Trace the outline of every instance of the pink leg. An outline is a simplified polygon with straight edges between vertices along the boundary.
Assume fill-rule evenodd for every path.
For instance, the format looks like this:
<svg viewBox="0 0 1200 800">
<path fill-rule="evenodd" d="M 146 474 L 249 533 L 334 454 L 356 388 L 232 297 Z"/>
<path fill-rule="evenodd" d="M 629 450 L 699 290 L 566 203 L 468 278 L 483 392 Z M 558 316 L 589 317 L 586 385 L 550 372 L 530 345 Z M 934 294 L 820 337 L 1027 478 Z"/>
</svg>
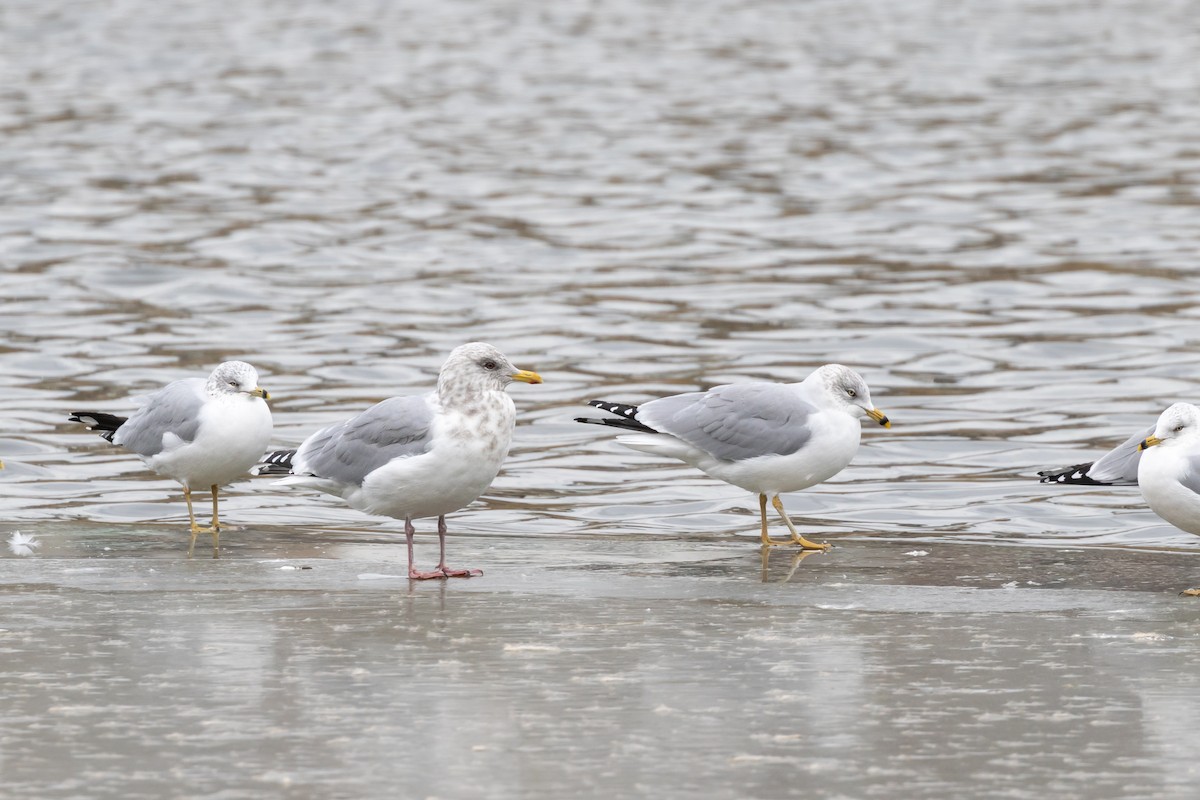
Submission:
<svg viewBox="0 0 1200 800">
<path fill-rule="evenodd" d="M 440 549 L 440 559 L 438 568 L 445 577 L 473 577 L 482 576 L 482 570 L 476 569 L 451 569 L 446 566 L 445 561 L 445 535 L 447 531 L 444 515 L 438 517 L 438 529 Z"/>
<path fill-rule="evenodd" d="M 415 529 L 412 524 L 411 517 L 405 519 L 405 530 L 407 543 L 408 559 L 408 577 L 412 580 L 443 579 L 448 576 L 440 569 L 428 572 L 420 572 L 414 568 L 414 551 L 413 542 L 415 533 Z"/>
</svg>

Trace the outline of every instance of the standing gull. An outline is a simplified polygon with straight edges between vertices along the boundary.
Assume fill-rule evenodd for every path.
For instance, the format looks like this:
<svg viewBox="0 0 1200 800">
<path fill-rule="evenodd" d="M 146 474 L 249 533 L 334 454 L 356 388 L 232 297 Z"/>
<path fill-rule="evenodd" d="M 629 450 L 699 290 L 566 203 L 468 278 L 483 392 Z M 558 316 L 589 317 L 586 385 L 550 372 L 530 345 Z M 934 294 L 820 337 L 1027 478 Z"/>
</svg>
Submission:
<svg viewBox="0 0 1200 800">
<path fill-rule="evenodd" d="M 797 531 L 784 509 L 779 493 L 798 491 L 827 480 L 849 464 L 858 449 L 861 430 L 859 418 L 864 415 L 889 428 L 889 419 L 873 406 L 866 382 L 854 371 L 837 363 L 820 367 L 800 383 L 751 382 L 718 386 L 709 390 L 666 397 L 637 406 L 594 400 L 588 404 L 619 416 L 615 418 L 576 418 L 580 422 L 616 427 L 633 433 L 617 437 L 618 442 L 635 450 L 677 458 L 718 479 L 759 494 L 762 545 L 796 544 L 806 549 L 828 549 L 829 545 L 812 543 Z M 790 540 L 779 541 L 769 538 L 766 505 L 769 498 L 792 535 Z"/>
<path fill-rule="evenodd" d="M 290 475 L 275 483 L 310 488 L 342 497 L 353 509 L 405 520 L 410 579 L 481 576 L 481 570 L 451 569 L 445 564 L 445 515 L 474 502 L 489 486 L 498 473 L 510 445 L 515 422 L 515 405 L 505 389 L 513 380 L 537 385 L 543 382 L 537 373 L 517 369 L 498 349 L 485 343 L 468 343 L 453 350 L 440 371 L 435 393 L 389 398 L 346 421 L 320 430 L 307 438 L 297 449 L 271 453 L 258 473 Z M 440 559 L 435 571 L 417 572 L 413 564 L 414 519 L 437 516 Z"/>
<path fill-rule="evenodd" d="M 270 395 L 259 386 L 256 368 L 240 360 L 218 364 L 209 377 L 179 380 L 148 396 L 143 405 L 128 418 L 97 411 L 74 411 L 70 419 L 99 432 L 102 437 L 139 455 L 151 470 L 182 483 L 192 531 L 188 554 L 192 554 L 198 533 L 212 533 L 215 558 L 219 552 L 218 488 L 243 474 L 260 459 L 270 439 L 272 428 L 271 413 L 265 401 Z M 212 519 L 210 528 L 198 527 L 193 509 L 191 489 L 208 487 L 212 494 Z"/>
<path fill-rule="evenodd" d="M 1138 484 L 1145 501 L 1157 515 L 1173 525 L 1189 533 L 1200 535 L 1200 409 L 1189 403 L 1175 403 L 1161 414 L 1153 431 L 1138 445 L 1142 454 L 1138 468 Z M 1200 589 L 1190 589 L 1183 593 L 1192 596 L 1200 595 Z"/>
</svg>

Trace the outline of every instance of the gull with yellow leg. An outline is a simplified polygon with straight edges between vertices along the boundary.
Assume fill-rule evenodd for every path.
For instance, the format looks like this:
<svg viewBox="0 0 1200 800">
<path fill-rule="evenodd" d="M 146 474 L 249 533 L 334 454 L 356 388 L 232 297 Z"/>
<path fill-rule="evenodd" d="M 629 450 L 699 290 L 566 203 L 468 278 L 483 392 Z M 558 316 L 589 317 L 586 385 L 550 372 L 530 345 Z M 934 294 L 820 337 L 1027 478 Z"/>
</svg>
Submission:
<svg viewBox="0 0 1200 800">
<path fill-rule="evenodd" d="M 868 385 L 856 371 L 837 363 L 821 366 L 800 383 L 744 382 L 661 398 L 638 405 L 593 400 L 588 404 L 616 416 L 603 418 L 576 418 L 580 422 L 610 426 L 625 432 L 616 441 L 634 450 L 678 459 L 715 478 L 758 494 L 761 522 L 760 540 L 764 546 L 794 545 L 813 550 L 827 550 L 831 545 L 810 541 L 799 532 L 786 513 L 780 495 L 805 489 L 833 477 L 848 465 L 859 448 L 862 416 L 890 428 L 888 417 L 873 406 Z M 768 534 L 768 500 L 791 534 L 788 540 L 773 540 Z"/>
<path fill-rule="evenodd" d="M 178 380 L 148 396 L 138 410 L 127 418 L 101 411 L 73 411 L 70 419 L 98 432 L 103 438 L 140 456 L 152 471 L 182 483 L 189 516 L 191 537 L 188 553 L 191 557 L 198 534 L 212 534 L 214 559 L 219 554 L 219 487 L 246 473 L 260 459 L 268 444 L 272 430 L 271 413 L 265 401 L 270 395 L 258 385 L 258 374 L 254 367 L 243 361 L 227 361 L 217 366 L 208 377 Z M 192 500 L 193 488 L 212 491 L 212 518 L 209 527 L 201 527 L 196 520 Z"/>
</svg>

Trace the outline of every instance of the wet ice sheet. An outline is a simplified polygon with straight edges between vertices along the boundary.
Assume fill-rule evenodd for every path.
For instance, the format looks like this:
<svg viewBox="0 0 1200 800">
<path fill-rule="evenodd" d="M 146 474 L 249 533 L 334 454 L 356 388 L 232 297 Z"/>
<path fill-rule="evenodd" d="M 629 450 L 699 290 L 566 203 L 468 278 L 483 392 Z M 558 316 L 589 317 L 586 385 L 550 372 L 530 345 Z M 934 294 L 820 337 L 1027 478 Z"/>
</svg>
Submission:
<svg viewBox="0 0 1200 800">
<path fill-rule="evenodd" d="M 757 546 L 741 541 L 588 540 L 453 536 L 453 551 L 487 570 L 480 580 L 411 584 L 403 578 L 403 548 L 394 537 L 270 530 L 235 532 L 236 548 L 220 560 L 182 558 L 178 531 L 135 529 L 44 529 L 41 555 L 0 560 L 0 675 L 7 702 L 0 729 L 6 789 L 16 796 L 259 797 L 286 787 L 310 796 L 403 797 L 964 797 L 985 785 L 995 796 L 1188 797 L 1195 781 L 1188 743 L 1200 718 L 1200 680 L 1194 669 L 1196 606 L 1174 594 L 1200 577 L 1197 559 L 1177 553 L 853 541 L 801 560 L 780 549 L 764 565 Z"/>
</svg>

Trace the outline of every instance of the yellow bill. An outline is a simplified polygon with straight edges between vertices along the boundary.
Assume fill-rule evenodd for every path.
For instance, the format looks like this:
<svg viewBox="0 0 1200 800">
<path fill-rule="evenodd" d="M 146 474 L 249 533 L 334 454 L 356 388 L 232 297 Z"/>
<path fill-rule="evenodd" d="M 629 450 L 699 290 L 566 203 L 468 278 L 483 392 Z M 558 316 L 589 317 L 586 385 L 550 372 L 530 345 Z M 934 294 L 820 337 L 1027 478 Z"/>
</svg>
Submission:
<svg viewBox="0 0 1200 800">
<path fill-rule="evenodd" d="M 523 370 L 519 370 L 511 376 L 513 380 L 523 382 L 530 384 L 542 384 L 543 380 L 537 372 Z"/>
<path fill-rule="evenodd" d="M 869 417 L 876 422 L 886 428 L 890 428 L 890 421 L 884 413 L 877 409 L 871 409 L 866 412 Z"/>
</svg>

